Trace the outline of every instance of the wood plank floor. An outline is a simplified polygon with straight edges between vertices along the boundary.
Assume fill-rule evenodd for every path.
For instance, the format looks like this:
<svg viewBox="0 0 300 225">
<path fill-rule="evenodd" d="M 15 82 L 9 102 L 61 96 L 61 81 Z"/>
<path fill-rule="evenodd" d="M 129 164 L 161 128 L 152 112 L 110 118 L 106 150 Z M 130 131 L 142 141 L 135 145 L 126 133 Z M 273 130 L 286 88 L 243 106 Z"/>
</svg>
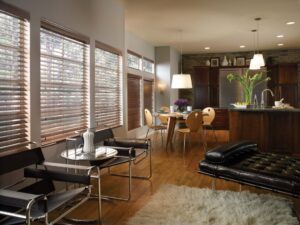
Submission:
<svg viewBox="0 0 300 225">
<path fill-rule="evenodd" d="M 127 219 L 131 217 L 141 208 L 146 204 L 151 197 L 162 185 L 167 184 L 184 185 L 202 188 L 211 187 L 212 178 L 199 174 L 197 171 L 199 161 L 203 159 L 204 153 L 201 142 L 197 137 L 193 137 L 191 143 L 192 148 L 190 149 L 188 144 L 184 155 L 182 149 L 182 137 L 178 136 L 174 142 L 172 147 L 166 150 L 162 144 L 159 135 L 152 135 L 152 149 L 153 175 L 150 180 L 145 180 L 133 179 L 132 196 L 130 202 L 113 201 L 102 201 L 103 224 L 108 225 L 118 224 L 119 225 L 126 224 Z M 127 180 L 124 178 L 108 176 L 104 170 L 102 182 L 102 194 L 126 194 L 127 190 Z M 97 203 L 93 200 L 89 200 L 86 204 L 75 211 L 76 217 L 85 218 L 97 218 Z M 228 190 L 239 191 L 240 186 L 235 183 L 222 180 L 217 180 L 216 189 L 221 190 Z M 219 145 L 228 141 L 228 131 L 217 131 Z M 139 174 L 147 171 L 147 161 L 144 161 L 134 168 L 134 172 Z M 258 193 L 270 193 L 270 192 L 252 187 L 247 186 L 243 186 L 243 190 L 249 190 Z M 215 146 L 213 133 L 208 132 L 207 136 L 209 148 Z M 296 210 L 298 215 L 300 211 L 299 200 L 291 198 L 295 203 Z M 119 169 L 124 171 L 124 167 Z"/>
</svg>

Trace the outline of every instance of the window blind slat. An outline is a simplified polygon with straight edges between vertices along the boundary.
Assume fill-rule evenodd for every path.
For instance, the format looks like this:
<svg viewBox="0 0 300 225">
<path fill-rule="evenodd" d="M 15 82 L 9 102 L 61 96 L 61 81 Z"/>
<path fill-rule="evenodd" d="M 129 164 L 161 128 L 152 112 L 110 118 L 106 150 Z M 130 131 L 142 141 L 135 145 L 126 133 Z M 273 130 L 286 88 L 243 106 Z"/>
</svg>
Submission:
<svg viewBox="0 0 300 225">
<path fill-rule="evenodd" d="M 28 34 L 29 27 L 27 21 L 19 16 L 14 17 L 11 10 L 8 14 L 0 11 L 0 93 L 0 151 L 9 151 L 27 147 L 28 142 L 27 123 L 28 119 L 27 96 L 28 85 L 27 81 L 28 69 L 28 55 L 29 51 Z"/>
<path fill-rule="evenodd" d="M 86 129 L 87 125 L 87 94 L 88 48 L 84 41 L 80 41 L 76 38 L 71 38 L 69 32 L 67 37 L 63 32 L 57 33 L 61 28 L 52 30 L 41 28 L 41 131 L 42 143 L 46 143 L 58 141 L 64 139 L 69 136 L 74 134 L 75 131 Z"/>
<path fill-rule="evenodd" d="M 105 45 L 101 45 L 98 43 L 95 50 L 95 116 L 97 127 L 115 127 L 123 125 L 122 101 L 123 97 L 122 92 L 122 55 L 113 48 L 109 48 Z"/>
</svg>

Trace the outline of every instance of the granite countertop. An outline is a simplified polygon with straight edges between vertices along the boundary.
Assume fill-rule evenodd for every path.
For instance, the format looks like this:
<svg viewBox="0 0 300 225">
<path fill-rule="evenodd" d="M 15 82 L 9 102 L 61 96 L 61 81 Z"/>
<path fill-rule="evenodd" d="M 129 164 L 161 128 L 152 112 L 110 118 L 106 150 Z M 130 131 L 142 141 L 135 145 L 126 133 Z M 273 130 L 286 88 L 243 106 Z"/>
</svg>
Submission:
<svg viewBox="0 0 300 225">
<path fill-rule="evenodd" d="M 228 110 L 233 111 L 246 111 L 250 112 L 248 111 L 255 112 L 300 112 L 300 109 L 298 108 L 293 108 L 295 109 L 289 108 L 278 108 L 267 107 L 263 108 L 248 108 L 244 109 L 240 108 L 228 108 Z"/>
</svg>

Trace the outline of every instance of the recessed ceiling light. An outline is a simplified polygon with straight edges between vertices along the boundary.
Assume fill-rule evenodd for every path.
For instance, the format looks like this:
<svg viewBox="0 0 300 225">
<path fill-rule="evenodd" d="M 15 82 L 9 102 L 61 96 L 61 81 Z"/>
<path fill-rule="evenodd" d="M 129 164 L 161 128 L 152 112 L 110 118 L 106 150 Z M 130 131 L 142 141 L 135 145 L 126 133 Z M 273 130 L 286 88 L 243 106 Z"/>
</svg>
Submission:
<svg viewBox="0 0 300 225">
<path fill-rule="evenodd" d="M 283 46 L 285 44 L 281 43 L 276 44 L 279 46 Z"/>
<path fill-rule="evenodd" d="M 243 45 L 240 45 L 240 48 L 245 48 L 247 46 Z"/>
<path fill-rule="evenodd" d="M 289 25 L 294 25 L 296 23 L 294 21 L 290 21 L 285 24 Z"/>
<path fill-rule="evenodd" d="M 210 50 L 210 47 L 206 47 L 203 49 L 207 50 Z"/>
<path fill-rule="evenodd" d="M 276 36 L 278 38 L 283 38 L 285 36 L 281 34 Z"/>
</svg>

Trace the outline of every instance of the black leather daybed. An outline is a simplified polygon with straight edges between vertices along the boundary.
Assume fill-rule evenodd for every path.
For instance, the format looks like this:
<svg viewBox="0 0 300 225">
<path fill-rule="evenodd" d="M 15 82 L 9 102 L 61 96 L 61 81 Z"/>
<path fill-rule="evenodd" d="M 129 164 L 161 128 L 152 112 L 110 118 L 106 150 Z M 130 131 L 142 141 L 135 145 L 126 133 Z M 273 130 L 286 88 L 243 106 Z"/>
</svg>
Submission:
<svg viewBox="0 0 300 225">
<path fill-rule="evenodd" d="M 217 147 L 206 153 L 204 160 L 199 163 L 199 172 L 213 177 L 220 178 L 258 187 L 295 196 L 300 196 L 300 159 L 289 156 L 270 153 L 259 152 L 257 144 L 249 141 L 243 141 L 236 143 L 232 143 Z"/>
</svg>

